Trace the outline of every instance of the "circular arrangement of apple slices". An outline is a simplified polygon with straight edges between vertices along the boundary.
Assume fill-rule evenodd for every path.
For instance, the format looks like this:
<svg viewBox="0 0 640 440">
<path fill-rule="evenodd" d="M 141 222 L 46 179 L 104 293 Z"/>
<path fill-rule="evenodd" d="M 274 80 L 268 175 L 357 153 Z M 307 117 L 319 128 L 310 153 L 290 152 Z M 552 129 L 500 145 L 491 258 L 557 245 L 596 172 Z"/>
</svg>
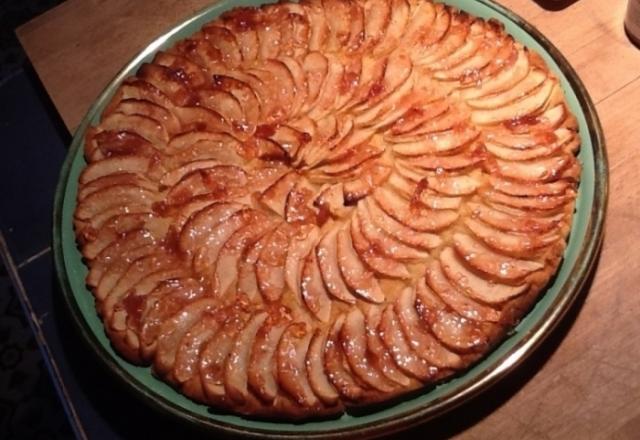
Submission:
<svg viewBox="0 0 640 440">
<path fill-rule="evenodd" d="M 84 148 L 88 164 L 80 178 L 74 230 L 90 271 L 87 278 L 107 334 L 118 353 L 135 364 L 151 365 L 155 374 L 194 400 L 240 414 L 296 420 L 341 413 L 349 408 L 386 400 L 449 377 L 482 357 L 525 313 L 557 269 L 571 224 L 580 166 L 574 155 L 581 145 L 574 118 L 568 111 L 559 83 L 540 58 L 512 39 L 497 22 L 480 20 L 450 7 L 424 0 L 307 0 L 232 10 L 145 64 L 121 85 L 96 126 L 89 130 Z"/>
</svg>

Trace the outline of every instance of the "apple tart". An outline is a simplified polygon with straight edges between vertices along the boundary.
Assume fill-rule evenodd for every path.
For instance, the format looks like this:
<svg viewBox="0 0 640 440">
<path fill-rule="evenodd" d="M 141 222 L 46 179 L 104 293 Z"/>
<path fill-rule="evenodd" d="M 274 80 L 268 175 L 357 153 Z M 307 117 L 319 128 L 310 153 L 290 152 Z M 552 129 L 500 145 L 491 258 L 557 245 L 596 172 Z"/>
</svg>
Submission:
<svg viewBox="0 0 640 440">
<path fill-rule="evenodd" d="M 497 344 L 528 310 L 558 268 L 570 229 L 580 172 L 576 154 L 581 142 L 558 80 L 539 56 L 515 41 L 498 22 L 479 19 L 445 5 L 424 0 L 307 0 L 231 10 L 157 56 L 120 85 L 97 125 L 89 129 L 84 146 L 87 165 L 81 175 L 74 219 L 78 242 L 89 270 L 86 280 L 115 351 L 132 363 L 151 366 L 153 373 L 193 400 L 236 414 L 293 420 L 340 414 L 349 408 L 387 401 L 461 373 Z"/>
</svg>

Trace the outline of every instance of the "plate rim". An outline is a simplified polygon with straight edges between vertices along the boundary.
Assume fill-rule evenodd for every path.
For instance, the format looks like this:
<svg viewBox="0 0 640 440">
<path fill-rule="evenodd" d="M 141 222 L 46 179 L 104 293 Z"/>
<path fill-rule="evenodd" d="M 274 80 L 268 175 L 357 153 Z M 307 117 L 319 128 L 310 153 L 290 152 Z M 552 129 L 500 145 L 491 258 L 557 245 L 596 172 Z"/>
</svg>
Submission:
<svg viewBox="0 0 640 440">
<path fill-rule="evenodd" d="M 139 382 L 123 368 L 94 335 L 76 301 L 65 262 L 62 237 L 64 200 L 72 165 L 83 144 L 80 140 L 101 104 L 140 60 L 157 51 L 160 46 L 185 27 L 226 3 L 222 0 L 206 7 L 167 30 L 135 55 L 114 77 L 93 102 L 75 132 L 60 173 L 55 194 L 53 214 L 53 247 L 55 270 L 65 305 L 84 342 L 104 365 L 109 373 L 135 392 L 133 394 L 154 409 L 169 414 L 178 421 L 191 423 L 201 428 L 218 430 L 228 434 L 267 439 L 289 439 L 300 435 L 312 439 L 330 438 L 343 439 L 358 435 L 368 438 L 395 433 L 423 423 L 453 409 L 486 390 L 508 375 L 531 355 L 561 321 L 583 289 L 596 263 L 602 242 L 609 190 L 608 160 L 604 133 L 592 99 L 577 73 L 564 56 L 537 28 L 516 13 L 492 0 L 474 0 L 510 20 L 542 46 L 555 62 L 567 80 L 584 114 L 592 144 L 594 175 L 594 195 L 589 220 L 585 229 L 584 240 L 563 288 L 533 325 L 530 334 L 517 341 L 511 350 L 495 361 L 490 369 L 481 373 L 477 379 L 459 391 L 395 417 L 368 422 L 360 426 L 300 432 L 250 428 L 205 417 L 186 411 L 177 404 L 159 395 Z"/>
</svg>

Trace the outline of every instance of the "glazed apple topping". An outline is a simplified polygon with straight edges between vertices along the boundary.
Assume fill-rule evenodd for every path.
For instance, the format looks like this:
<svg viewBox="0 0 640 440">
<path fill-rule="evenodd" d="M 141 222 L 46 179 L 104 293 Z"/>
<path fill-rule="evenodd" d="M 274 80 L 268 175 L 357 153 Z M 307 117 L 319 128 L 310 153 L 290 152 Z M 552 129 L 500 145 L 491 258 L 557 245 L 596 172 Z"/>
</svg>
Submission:
<svg viewBox="0 0 640 440">
<path fill-rule="evenodd" d="M 86 280 L 114 349 L 132 363 L 151 366 L 155 374 L 195 401 L 237 414 L 293 420 L 336 415 L 355 407 L 386 401 L 460 373 L 500 341 L 541 293 L 559 265 L 571 224 L 580 173 L 580 136 L 557 79 L 532 52 L 509 36 L 501 26 L 429 0 L 307 0 L 233 9 L 156 56 L 120 85 L 96 125 L 87 130 L 85 153 L 87 164 L 80 176 L 74 223 L 79 245 L 89 270 Z"/>
</svg>

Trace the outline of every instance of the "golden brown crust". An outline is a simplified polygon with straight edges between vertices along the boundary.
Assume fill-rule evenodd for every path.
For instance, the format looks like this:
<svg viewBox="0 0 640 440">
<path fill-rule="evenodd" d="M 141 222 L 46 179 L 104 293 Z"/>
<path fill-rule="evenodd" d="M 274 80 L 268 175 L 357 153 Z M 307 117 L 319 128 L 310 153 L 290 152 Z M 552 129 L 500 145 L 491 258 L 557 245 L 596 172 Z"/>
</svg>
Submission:
<svg viewBox="0 0 640 440">
<path fill-rule="evenodd" d="M 296 420 L 339 415 L 350 408 L 386 402 L 463 371 L 494 347 L 531 307 L 559 267 L 572 220 L 580 167 L 575 155 L 580 145 L 575 118 L 570 113 L 557 80 L 540 57 L 513 40 L 498 23 L 474 18 L 447 6 L 422 0 L 308 0 L 232 10 L 141 67 L 135 76 L 124 81 L 102 115 L 101 122 L 87 131 L 85 146 L 86 168 L 81 175 L 74 221 L 78 242 L 90 270 L 87 281 L 115 350 L 132 363 L 152 366 L 154 374 L 197 402 L 251 417 Z"/>
</svg>

